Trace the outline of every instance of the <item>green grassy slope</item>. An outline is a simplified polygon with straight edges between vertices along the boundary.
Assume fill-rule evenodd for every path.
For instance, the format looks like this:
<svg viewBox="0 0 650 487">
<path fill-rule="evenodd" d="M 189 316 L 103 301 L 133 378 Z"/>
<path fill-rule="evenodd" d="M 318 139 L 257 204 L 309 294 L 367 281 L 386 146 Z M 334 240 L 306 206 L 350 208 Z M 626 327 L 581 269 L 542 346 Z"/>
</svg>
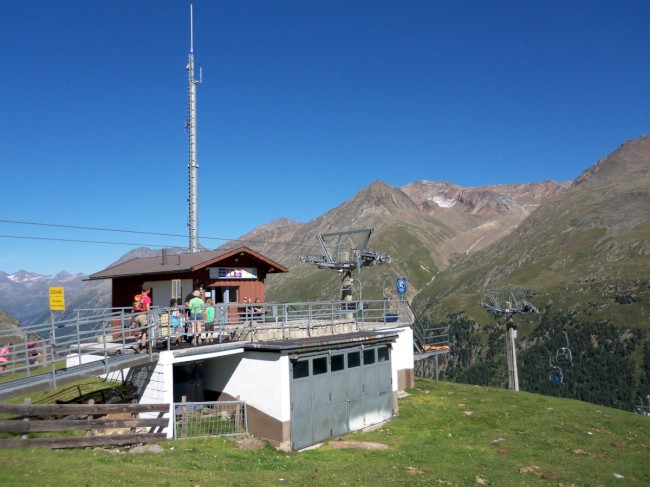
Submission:
<svg viewBox="0 0 650 487">
<path fill-rule="evenodd" d="M 650 464 L 648 460 L 650 423 L 646 417 L 581 402 L 490 388 L 418 380 L 409 396 L 399 400 L 400 415 L 372 431 L 351 434 L 313 450 L 285 453 L 268 446 L 257 449 L 247 449 L 253 442 L 222 438 L 163 442 L 163 452 L 133 455 L 124 452 L 113 454 L 100 450 L 73 450 L 53 451 L 41 449 L 3 451 L 0 460 L 4 486 L 48 485 L 65 487 L 128 485 L 168 486 L 228 486 L 307 485 L 340 486 L 440 485 L 453 486 L 489 485 L 508 486 L 602 486 L 617 485 L 644 486 L 650 484 Z M 370 449 L 377 444 L 384 449 Z M 353 445 L 357 448 L 334 448 Z"/>
</svg>

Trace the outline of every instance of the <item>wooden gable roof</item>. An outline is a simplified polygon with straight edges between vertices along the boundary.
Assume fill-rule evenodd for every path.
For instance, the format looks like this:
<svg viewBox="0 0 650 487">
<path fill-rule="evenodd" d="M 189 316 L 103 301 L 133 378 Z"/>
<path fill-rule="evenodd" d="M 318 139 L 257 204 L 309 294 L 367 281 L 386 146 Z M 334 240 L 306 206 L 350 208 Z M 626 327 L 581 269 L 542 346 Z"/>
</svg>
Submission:
<svg viewBox="0 0 650 487">
<path fill-rule="evenodd" d="M 193 272 L 209 266 L 213 266 L 225 261 L 232 257 L 243 253 L 264 264 L 268 265 L 267 273 L 289 272 L 287 268 L 247 247 L 243 246 L 237 249 L 228 251 L 219 250 L 182 254 L 166 255 L 144 258 L 136 258 L 112 266 L 89 276 L 88 280 L 96 280 L 135 276 L 141 276 Z"/>
</svg>

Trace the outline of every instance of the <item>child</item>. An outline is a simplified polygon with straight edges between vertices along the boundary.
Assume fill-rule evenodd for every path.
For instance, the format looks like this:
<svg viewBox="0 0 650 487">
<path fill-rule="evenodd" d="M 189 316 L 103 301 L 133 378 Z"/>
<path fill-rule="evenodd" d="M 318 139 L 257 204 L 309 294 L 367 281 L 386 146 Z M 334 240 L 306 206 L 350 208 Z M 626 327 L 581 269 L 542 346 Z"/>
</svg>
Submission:
<svg viewBox="0 0 650 487">
<path fill-rule="evenodd" d="M 171 325 L 172 329 L 170 334 L 174 336 L 174 345 L 177 345 L 179 342 L 182 329 L 180 326 L 181 322 L 181 314 L 177 306 L 177 300 L 172 298 L 169 305 L 169 313 L 171 317 Z"/>
<path fill-rule="evenodd" d="M 204 343 L 210 342 L 211 343 L 214 341 L 213 336 L 215 320 L 215 309 L 213 301 L 210 297 L 206 300 L 205 317 L 205 330 L 206 334 Z"/>
</svg>

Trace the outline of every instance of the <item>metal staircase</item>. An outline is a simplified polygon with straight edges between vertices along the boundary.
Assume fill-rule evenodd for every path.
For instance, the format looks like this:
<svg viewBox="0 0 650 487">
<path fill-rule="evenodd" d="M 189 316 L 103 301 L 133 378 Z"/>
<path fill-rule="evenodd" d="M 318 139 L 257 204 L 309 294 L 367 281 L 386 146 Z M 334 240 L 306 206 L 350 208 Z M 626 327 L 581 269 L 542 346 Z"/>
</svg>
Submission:
<svg viewBox="0 0 650 487">
<path fill-rule="evenodd" d="M 415 356 L 415 360 L 420 360 L 429 356 L 449 353 L 449 326 L 426 326 L 414 311 L 410 304 L 407 301 L 408 307 L 413 317 L 411 327 L 413 331 Z"/>
</svg>

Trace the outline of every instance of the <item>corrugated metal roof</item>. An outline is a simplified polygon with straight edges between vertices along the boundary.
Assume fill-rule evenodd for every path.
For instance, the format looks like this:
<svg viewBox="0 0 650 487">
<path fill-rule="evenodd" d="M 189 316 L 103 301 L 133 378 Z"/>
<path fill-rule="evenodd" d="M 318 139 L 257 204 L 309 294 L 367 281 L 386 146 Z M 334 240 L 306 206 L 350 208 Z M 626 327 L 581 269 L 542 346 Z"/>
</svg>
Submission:
<svg viewBox="0 0 650 487">
<path fill-rule="evenodd" d="M 120 263 L 89 276 L 88 280 L 95 280 L 122 277 L 172 273 L 194 271 L 218 263 L 236 254 L 244 252 L 256 259 L 267 264 L 275 270 L 272 272 L 288 272 L 288 269 L 281 265 L 246 247 L 241 247 L 235 250 L 227 251 L 220 250 L 182 254 L 167 255 L 165 260 L 162 255 L 154 257 L 142 258 L 136 258 Z"/>
</svg>

